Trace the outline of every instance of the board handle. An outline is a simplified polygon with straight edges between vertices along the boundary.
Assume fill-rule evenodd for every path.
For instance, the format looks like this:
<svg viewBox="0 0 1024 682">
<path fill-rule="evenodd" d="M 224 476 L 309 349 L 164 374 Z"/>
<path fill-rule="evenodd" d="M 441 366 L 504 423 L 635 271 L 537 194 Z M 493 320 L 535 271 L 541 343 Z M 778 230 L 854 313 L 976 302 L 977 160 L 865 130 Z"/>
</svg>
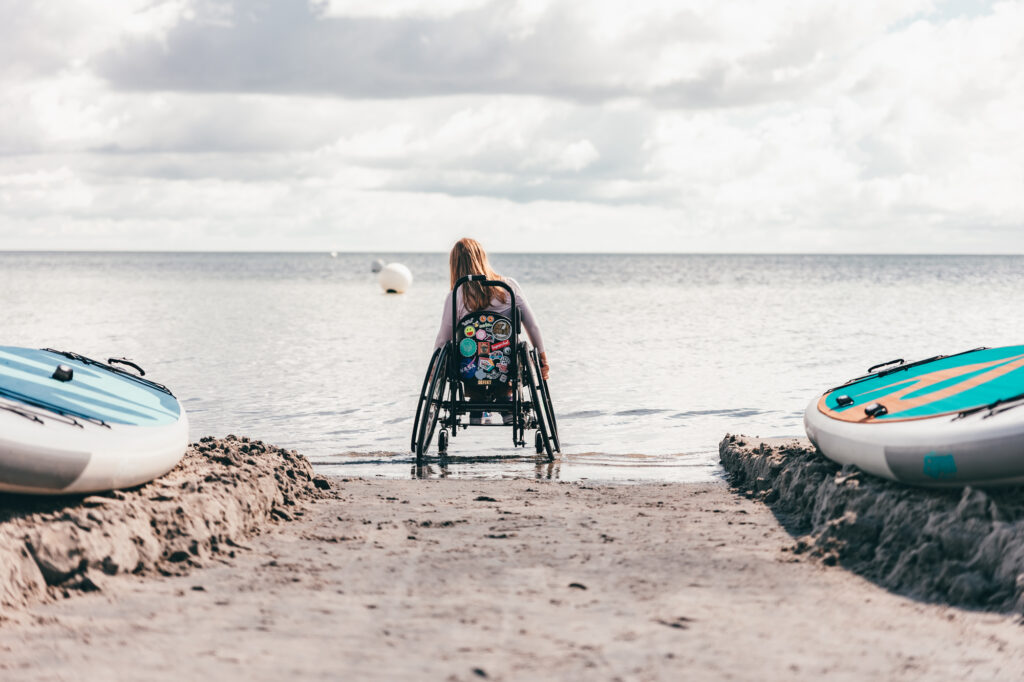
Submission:
<svg viewBox="0 0 1024 682">
<path fill-rule="evenodd" d="M 871 367 L 867 370 L 867 373 L 870 374 L 876 370 L 886 366 L 896 364 L 901 365 L 905 363 L 904 359 L 900 358 L 898 359 L 892 360 L 875 365 Z"/>
<path fill-rule="evenodd" d="M 137 364 L 130 360 L 126 358 L 109 358 L 107 363 L 111 365 L 118 364 L 123 364 L 129 366 L 133 368 L 138 372 L 139 376 L 145 376 L 145 371 Z"/>
</svg>

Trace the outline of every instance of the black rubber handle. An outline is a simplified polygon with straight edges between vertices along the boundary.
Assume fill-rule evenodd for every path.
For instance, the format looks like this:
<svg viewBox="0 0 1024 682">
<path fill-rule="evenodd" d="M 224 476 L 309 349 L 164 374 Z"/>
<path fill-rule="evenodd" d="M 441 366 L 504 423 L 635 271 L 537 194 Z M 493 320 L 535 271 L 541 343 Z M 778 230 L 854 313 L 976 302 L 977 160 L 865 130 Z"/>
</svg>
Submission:
<svg viewBox="0 0 1024 682">
<path fill-rule="evenodd" d="M 140 366 L 126 358 L 109 358 L 107 363 L 111 365 L 118 364 L 123 364 L 131 367 L 135 369 L 139 374 L 139 376 L 145 376 L 145 372 Z"/>
<path fill-rule="evenodd" d="M 867 371 L 868 375 L 873 372 L 877 369 L 890 365 L 894 364 L 898 364 L 900 365 L 904 364 L 904 359 L 900 358 L 898 359 L 892 360 L 875 365 L 869 368 Z"/>
</svg>

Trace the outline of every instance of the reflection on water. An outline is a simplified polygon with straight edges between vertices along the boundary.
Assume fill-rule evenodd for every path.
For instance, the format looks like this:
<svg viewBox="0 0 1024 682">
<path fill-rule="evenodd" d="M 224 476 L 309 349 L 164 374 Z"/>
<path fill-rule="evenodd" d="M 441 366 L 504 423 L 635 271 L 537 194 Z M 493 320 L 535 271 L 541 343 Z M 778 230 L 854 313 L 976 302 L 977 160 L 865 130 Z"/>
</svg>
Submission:
<svg viewBox="0 0 1024 682">
<path fill-rule="evenodd" d="M 426 458 L 418 462 L 413 460 L 411 471 L 412 478 L 425 479 L 443 479 L 451 477 L 498 478 L 505 478 L 509 477 L 522 478 L 529 476 L 529 466 L 516 466 L 511 462 L 501 460 L 525 460 L 528 458 L 474 457 L 457 458 L 447 457 L 440 457 L 432 462 Z M 533 457 L 533 477 L 537 480 L 560 480 L 561 462 L 559 458 L 551 459 L 545 455 Z M 502 474 L 487 474 L 492 467 L 496 467 Z M 374 475 L 386 475 L 377 470 Z M 515 461 L 515 465 L 527 463 Z M 463 470 L 459 465 L 467 466 Z"/>
<path fill-rule="evenodd" d="M 881 361 L 1024 342 L 1024 316 L 1019 314 L 1024 258 L 932 256 L 494 255 L 495 269 L 519 279 L 543 329 L 552 370 L 550 385 L 564 451 L 550 475 L 566 480 L 708 480 L 717 474 L 717 444 L 726 432 L 766 435 L 802 435 L 802 409 L 814 396 Z M 304 254 L 0 253 L 2 344 L 69 349 L 94 357 L 128 356 L 139 362 L 154 379 L 171 387 L 189 413 L 193 436 L 244 434 L 303 452 L 325 473 L 409 477 L 413 464 L 408 448 L 416 401 L 438 326 L 447 285 L 447 254 Z M 536 476 L 534 454 L 514 449 L 503 429 L 469 429 L 451 444 L 446 476 Z M 413 288 L 402 296 L 383 295 L 369 269 L 374 258 L 404 262 L 415 276 Z M 441 473 L 432 453 L 432 476 Z"/>
</svg>

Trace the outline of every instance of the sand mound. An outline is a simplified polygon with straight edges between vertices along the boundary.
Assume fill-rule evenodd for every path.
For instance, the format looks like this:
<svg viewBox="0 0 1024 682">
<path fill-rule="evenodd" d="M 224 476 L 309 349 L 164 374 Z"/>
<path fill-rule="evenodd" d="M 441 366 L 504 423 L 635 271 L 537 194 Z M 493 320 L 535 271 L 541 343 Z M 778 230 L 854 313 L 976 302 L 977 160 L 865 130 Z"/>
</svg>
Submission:
<svg viewBox="0 0 1024 682">
<path fill-rule="evenodd" d="M 156 571 L 169 575 L 183 572 L 220 552 L 232 554 L 235 543 L 271 524 L 301 514 L 300 502 L 328 494 L 329 485 L 326 479 L 314 475 L 310 464 L 301 454 L 230 435 L 224 439 L 205 438 L 191 445 L 179 466 L 156 481 L 128 491 L 114 491 L 100 495 L 57 497 L 0 495 L 0 604 L 11 608 L 75 590 L 99 590 L 106 579 L 117 574 Z"/>
<path fill-rule="evenodd" d="M 792 550 L 811 553 L 829 564 L 837 562 L 892 590 L 917 598 L 976 608 L 1024 612 L 1024 488 L 933 490 L 911 487 L 874 477 L 851 466 L 841 468 L 820 454 L 804 439 L 754 439 L 742 436 L 727 436 L 719 445 L 720 458 L 734 485 L 770 504 L 793 534 L 802 535 Z"/>
</svg>

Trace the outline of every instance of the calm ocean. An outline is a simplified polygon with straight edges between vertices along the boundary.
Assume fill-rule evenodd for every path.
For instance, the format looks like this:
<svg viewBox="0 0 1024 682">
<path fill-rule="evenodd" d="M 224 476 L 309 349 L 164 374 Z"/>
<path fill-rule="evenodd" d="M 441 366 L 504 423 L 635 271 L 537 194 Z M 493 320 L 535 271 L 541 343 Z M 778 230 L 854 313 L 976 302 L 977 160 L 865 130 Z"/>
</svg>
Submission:
<svg viewBox="0 0 1024 682">
<path fill-rule="evenodd" d="M 536 461 L 531 451 L 513 450 L 506 429 L 470 429 L 453 441 L 451 475 L 546 476 L 608 480 L 707 480 L 717 475 L 717 443 L 726 432 L 756 435 L 802 435 L 802 409 L 814 396 L 877 363 L 899 357 L 911 359 L 976 347 L 1024 343 L 1024 257 L 689 255 L 494 255 L 495 270 L 519 279 L 542 327 L 552 367 L 551 387 L 565 453 L 551 468 Z M 410 476 L 409 433 L 418 392 L 437 329 L 448 282 L 446 254 L 325 254 L 0 253 L 2 344 L 67 349 L 98 358 L 128 355 L 174 391 L 189 411 L 193 436 L 245 434 L 301 451 L 325 472 L 369 476 Z M 383 295 L 369 267 L 375 258 L 405 263 L 416 280 L 407 295 Z"/>
</svg>

